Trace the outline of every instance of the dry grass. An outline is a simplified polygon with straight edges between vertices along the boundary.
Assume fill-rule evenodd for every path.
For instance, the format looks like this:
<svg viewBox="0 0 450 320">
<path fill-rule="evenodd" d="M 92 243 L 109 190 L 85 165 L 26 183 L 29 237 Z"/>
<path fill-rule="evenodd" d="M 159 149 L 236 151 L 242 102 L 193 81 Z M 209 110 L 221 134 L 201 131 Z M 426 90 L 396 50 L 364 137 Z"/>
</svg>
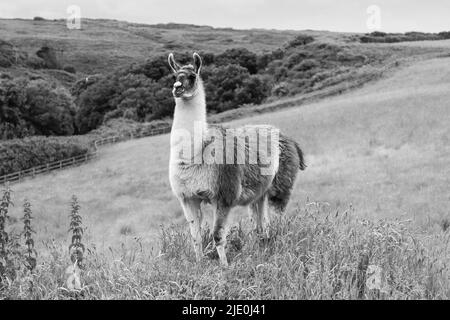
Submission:
<svg viewBox="0 0 450 320">
<path fill-rule="evenodd" d="M 396 220 L 375 222 L 356 218 L 352 210 L 339 214 L 320 203 L 308 203 L 297 209 L 292 216 L 278 217 L 274 220 L 268 237 L 261 238 L 242 225 L 233 229 L 229 237 L 228 251 L 231 261 L 230 268 L 222 269 L 217 260 L 206 258 L 200 264 L 196 262 L 186 229 L 179 226 L 173 226 L 163 230 L 159 239 L 160 252 L 144 246 L 139 240 L 126 248 L 100 252 L 94 247 L 87 247 L 86 265 L 81 274 L 82 290 L 69 292 L 65 287 L 65 270 L 68 264 L 67 251 L 49 242 L 46 249 L 50 254 L 45 263 L 39 265 L 34 274 L 11 282 L 0 294 L 6 298 L 39 299 L 270 299 L 450 299 L 449 241 L 450 233 L 442 231 L 431 236 L 412 229 L 408 222 Z M 381 272 L 376 285 L 370 286 L 372 276 L 370 272 L 375 267 L 380 268 Z"/>
</svg>

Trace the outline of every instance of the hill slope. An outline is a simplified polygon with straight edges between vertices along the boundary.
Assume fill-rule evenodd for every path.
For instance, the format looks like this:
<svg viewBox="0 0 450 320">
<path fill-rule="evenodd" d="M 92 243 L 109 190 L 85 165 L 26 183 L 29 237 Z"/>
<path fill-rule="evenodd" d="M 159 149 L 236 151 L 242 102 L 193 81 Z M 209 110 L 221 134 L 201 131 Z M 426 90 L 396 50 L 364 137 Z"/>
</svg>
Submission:
<svg viewBox="0 0 450 320">
<path fill-rule="evenodd" d="M 280 47 L 300 33 L 299 31 L 251 30 L 218 29 L 206 26 L 170 24 L 148 25 L 111 20 L 91 19 L 83 19 L 81 30 L 71 30 L 67 28 L 65 20 L 53 20 L 37 21 L 18 19 L 0 19 L 0 39 L 9 41 L 22 50 L 26 51 L 30 55 L 34 55 L 37 50 L 43 46 L 49 46 L 59 50 L 63 64 L 69 63 L 78 71 L 91 74 L 108 71 L 115 67 L 137 61 L 144 60 L 145 58 L 170 51 L 206 51 L 216 53 L 224 51 L 232 47 L 244 47 L 254 52 L 272 51 Z M 342 34 L 327 32 L 311 32 L 306 32 L 325 39 L 335 39 L 342 38 Z"/>
<path fill-rule="evenodd" d="M 421 62 L 405 68 L 390 77 L 356 91 L 315 103 L 233 122 L 232 126 L 247 123 L 270 123 L 280 127 L 284 132 L 298 140 L 305 152 L 308 168 L 300 176 L 291 205 L 307 200 L 327 202 L 333 209 L 346 210 L 351 203 L 355 209 L 355 214 L 370 217 L 414 217 L 420 222 L 432 222 L 427 227 L 448 217 L 450 172 L 448 164 L 450 160 L 450 91 L 450 57 Z M 116 241 L 122 241 L 131 235 L 150 241 L 161 223 L 184 222 L 181 210 L 171 193 L 168 181 L 167 167 L 169 154 L 169 135 L 164 135 L 125 142 L 103 149 L 100 158 L 87 165 L 40 177 L 13 186 L 15 203 L 20 203 L 26 196 L 33 205 L 39 230 L 46 231 L 44 237 L 66 238 L 68 203 L 72 194 L 78 194 L 89 235 L 94 242 L 110 245 Z M 20 216 L 20 208 L 16 207 L 12 215 Z"/>
</svg>

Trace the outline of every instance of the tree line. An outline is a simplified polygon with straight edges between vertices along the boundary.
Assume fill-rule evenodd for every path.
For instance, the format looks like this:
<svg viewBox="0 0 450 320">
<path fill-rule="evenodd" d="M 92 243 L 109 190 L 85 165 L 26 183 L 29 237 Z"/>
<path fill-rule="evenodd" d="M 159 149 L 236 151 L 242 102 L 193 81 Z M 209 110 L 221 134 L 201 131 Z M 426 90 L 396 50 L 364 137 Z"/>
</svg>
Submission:
<svg viewBox="0 0 450 320">
<path fill-rule="evenodd" d="M 58 84 L 35 76 L 14 78 L 5 73 L 0 79 L 0 140 L 38 135 L 51 136 L 65 136 L 85 134 L 99 127 L 111 119 L 124 118 L 139 122 L 145 122 L 172 117 L 174 105 L 171 90 L 174 79 L 167 63 L 167 55 L 157 56 L 116 69 L 106 74 L 99 74 L 83 78 L 77 81 L 68 89 Z M 200 52 L 204 62 L 202 74 L 205 84 L 208 113 L 218 113 L 251 104 L 255 105 L 285 96 L 308 92 L 327 85 L 331 79 L 337 75 L 348 72 L 356 67 L 369 63 L 370 59 L 366 56 L 353 53 L 350 49 L 338 45 L 316 42 L 312 36 L 300 35 L 282 47 L 274 51 L 257 54 L 245 48 L 232 48 L 218 54 L 207 52 Z M 177 59 L 182 63 L 190 63 L 191 53 L 177 53 Z"/>
</svg>

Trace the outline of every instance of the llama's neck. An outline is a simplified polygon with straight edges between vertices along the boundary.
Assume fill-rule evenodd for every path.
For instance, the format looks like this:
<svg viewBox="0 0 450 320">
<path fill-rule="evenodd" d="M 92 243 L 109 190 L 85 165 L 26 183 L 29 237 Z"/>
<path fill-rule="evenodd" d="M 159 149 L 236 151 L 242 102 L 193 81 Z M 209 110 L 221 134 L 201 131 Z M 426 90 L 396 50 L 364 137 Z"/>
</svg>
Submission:
<svg viewBox="0 0 450 320">
<path fill-rule="evenodd" d="M 202 81 L 198 79 L 197 87 L 197 91 L 195 95 L 190 99 L 175 98 L 176 103 L 172 127 L 172 130 L 183 130 L 187 131 L 191 134 L 195 133 L 194 132 L 194 128 L 200 128 L 205 129 L 207 128 L 206 113 L 206 108 L 205 95 L 203 86 Z"/>
<path fill-rule="evenodd" d="M 201 79 L 198 79 L 196 94 L 190 99 L 175 98 L 176 105 L 175 108 L 171 132 L 171 152 L 180 147 L 180 144 L 186 143 L 188 138 L 193 144 L 194 138 L 201 141 L 202 137 L 207 132 L 206 107 L 205 94 L 203 85 Z"/>
</svg>

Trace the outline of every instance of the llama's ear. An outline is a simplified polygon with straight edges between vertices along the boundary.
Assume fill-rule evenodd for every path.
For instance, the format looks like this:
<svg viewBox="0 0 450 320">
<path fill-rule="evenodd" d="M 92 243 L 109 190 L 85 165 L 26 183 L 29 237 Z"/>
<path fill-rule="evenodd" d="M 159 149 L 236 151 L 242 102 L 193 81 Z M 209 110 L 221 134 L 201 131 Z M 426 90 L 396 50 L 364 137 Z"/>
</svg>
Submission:
<svg viewBox="0 0 450 320">
<path fill-rule="evenodd" d="M 174 73 L 178 73 L 177 72 L 180 68 L 180 67 L 175 61 L 173 53 L 170 53 L 168 57 L 168 62 L 170 66 Z"/>
<path fill-rule="evenodd" d="M 202 60 L 199 54 L 195 52 L 193 55 L 194 61 L 194 69 L 197 74 L 200 74 L 200 72 L 202 65 Z"/>
</svg>

